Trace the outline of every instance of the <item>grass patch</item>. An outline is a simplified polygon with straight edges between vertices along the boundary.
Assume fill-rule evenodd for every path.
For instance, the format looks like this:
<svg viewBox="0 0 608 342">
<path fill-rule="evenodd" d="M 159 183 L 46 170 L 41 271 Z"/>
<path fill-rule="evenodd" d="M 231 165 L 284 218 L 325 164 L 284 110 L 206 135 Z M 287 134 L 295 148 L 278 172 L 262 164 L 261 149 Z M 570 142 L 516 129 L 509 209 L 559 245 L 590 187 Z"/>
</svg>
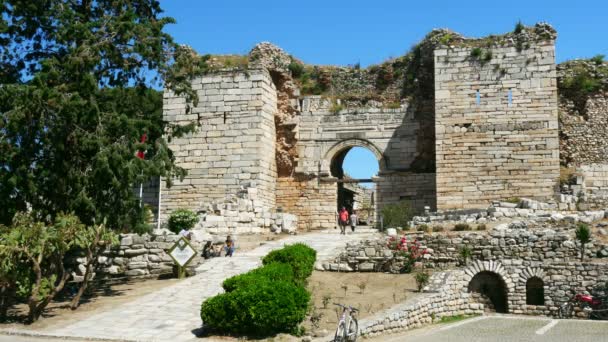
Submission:
<svg viewBox="0 0 608 342">
<path fill-rule="evenodd" d="M 467 319 L 476 317 L 481 316 L 477 314 L 475 315 L 461 315 L 445 316 L 441 317 L 440 321 L 438 322 L 444 324 L 457 322 L 460 321 Z"/>
</svg>

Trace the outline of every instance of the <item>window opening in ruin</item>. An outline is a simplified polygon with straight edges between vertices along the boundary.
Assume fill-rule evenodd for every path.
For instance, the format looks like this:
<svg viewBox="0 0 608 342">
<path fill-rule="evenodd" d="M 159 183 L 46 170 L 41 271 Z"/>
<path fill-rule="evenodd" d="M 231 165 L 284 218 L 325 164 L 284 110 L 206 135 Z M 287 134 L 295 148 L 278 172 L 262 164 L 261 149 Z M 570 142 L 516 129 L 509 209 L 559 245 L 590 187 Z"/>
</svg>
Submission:
<svg viewBox="0 0 608 342">
<path fill-rule="evenodd" d="M 359 220 L 359 224 L 366 225 L 372 225 L 375 221 L 375 211 L 373 199 L 375 191 L 375 184 L 372 179 L 379 173 L 379 162 L 375 154 L 366 148 L 356 146 L 346 148 L 337 153 L 332 160 L 331 167 L 331 172 L 332 176 L 338 178 L 337 191 L 337 209 L 344 207 L 351 213 L 356 210 Z"/>
<path fill-rule="evenodd" d="M 512 105 L 512 91 L 513 90 L 509 89 L 508 94 L 508 106 L 511 107 Z"/>
<path fill-rule="evenodd" d="M 536 277 L 530 277 L 526 283 L 526 304 L 531 305 L 544 305 L 544 283 L 540 278 Z"/>
<path fill-rule="evenodd" d="M 225 111 L 223 114 L 223 123 L 225 124 L 227 120 L 227 114 Z"/>
<path fill-rule="evenodd" d="M 476 92 L 476 105 L 480 105 L 480 92 L 478 89 Z"/>
<path fill-rule="evenodd" d="M 500 275 L 493 272 L 483 271 L 476 274 L 469 283 L 468 290 L 470 292 L 476 293 L 476 296 L 479 296 L 479 300 L 483 302 L 489 301 L 489 303 L 497 313 L 508 313 L 507 294 L 507 290 L 506 285 Z"/>
</svg>

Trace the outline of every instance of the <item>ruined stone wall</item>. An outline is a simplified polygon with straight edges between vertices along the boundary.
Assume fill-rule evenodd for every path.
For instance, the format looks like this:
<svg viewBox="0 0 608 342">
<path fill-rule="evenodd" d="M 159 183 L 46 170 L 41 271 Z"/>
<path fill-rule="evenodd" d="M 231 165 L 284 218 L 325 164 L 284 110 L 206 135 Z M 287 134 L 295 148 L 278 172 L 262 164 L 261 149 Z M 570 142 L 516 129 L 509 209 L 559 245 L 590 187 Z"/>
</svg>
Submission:
<svg viewBox="0 0 608 342">
<path fill-rule="evenodd" d="M 586 101 L 585 114 L 583 115 L 577 112 L 575 104 L 571 101 L 565 98 L 561 98 L 560 105 L 560 114 L 559 118 L 560 128 L 560 155 L 563 165 L 573 166 L 595 164 L 608 164 L 608 91 L 591 97 Z"/>
<path fill-rule="evenodd" d="M 528 197 L 543 200 L 553 197 L 559 174 L 559 152 L 555 52 L 553 40 L 535 42 L 527 47 L 505 45 L 483 50 L 476 57 L 472 47 L 441 48 L 435 51 L 436 147 L 438 209 L 474 208 L 486 206 L 490 200 L 514 197 Z M 509 91 L 513 100 L 509 103 Z"/>
<path fill-rule="evenodd" d="M 183 181 L 175 180 L 173 187 L 167 188 L 162 183 L 161 220 L 172 210 L 179 208 L 187 208 L 198 211 L 210 203 L 221 200 L 240 191 L 244 184 L 257 189 L 257 202 L 268 208 L 274 208 L 276 183 L 275 138 L 274 115 L 277 109 L 277 99 L 275 87 L 267 70 L 252 69 L 247 71 L 221 71 L 194 79 L 192 85 L 199 95 L 199 105 L 189 110 L 183 98 L 165 90 L 164 99 L 164 119 L 174 124 L 199 123 L 196 132 L 172 140 L 169 145 L 175 155 L 177 164 L 187 170 L 188 174 Z"/>
</svg>

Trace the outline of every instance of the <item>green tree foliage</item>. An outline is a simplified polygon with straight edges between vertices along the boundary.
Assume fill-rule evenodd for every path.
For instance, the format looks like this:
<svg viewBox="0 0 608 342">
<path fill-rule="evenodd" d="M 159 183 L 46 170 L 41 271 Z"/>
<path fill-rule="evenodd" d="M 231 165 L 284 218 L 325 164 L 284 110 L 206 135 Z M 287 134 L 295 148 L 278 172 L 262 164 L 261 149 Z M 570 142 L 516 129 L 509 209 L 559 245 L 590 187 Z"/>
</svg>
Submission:
<svg viewBox="0 0 608 342">
<path fill-rule="evenodd" d="M 189 85 L 189 78 L 206 70 L 206 58 L 200 58 L 190 49 L 176 44 L 163 29 L 174 20 L 164 16 L 157 0 L 76 1 L 60 0 L 35 1 L 23 0 L 0 0 L 0 170 L 0 223 L 9 224 L 16 212 L 31 209 L 36 218 L 49 222 L 60 212 L 74 212 L 87 226 L 107 219 L 108 228 L 125 230 L 144 230 L 144 212 L 131 188 L 153 177 L 184 177 L 184 170 L 174 166 L 174 158 L 163 137 L 164 132 L 170 137 L 192 130 L 193 126 L 173 127 L 162 120 L 162 95 L 153 88 L 165 86 L 184 96 L 188 102 L 196 103 L 196 95 Z M 145 159 L 136 158 L 137 151 L 146 151 Z M 142 134 L 147 134 L 147 141 L 139 141 Z"/>
<path fill-rule="evenodd" d="M 9 227 L 0 226 L 0 278 L 5 279 L 5 284 L 17 297 L 25 300 L 29 308 L 29 321 L 33 322 L 39 318 L 45 308 L 50 302 L 64 287 L 70 275 L 64 266 L 64 256 L 74 245 L 78 233 L 82 231 L 84 227 L 74 215 L 58 214 L 54 225 L 49 225 L 32 219 L 30 215 L 19 213 L 14 218 L 13 224 Z"/>
<path fill-rule="evenodd" d="M 581 261 L 585 260 L 584 259 L 585 249 L 585 244 L 591 242 L 591 233 L 590 229 L 588 225 L 583 223 L 579 223 L 575 231 L 575 235 L 577 240 L 581 243 Z"/>
<path fill-rule="evenodd" d="M 400 201 L 402 202 L 391 204 L 386 205 L 381 209 L 381 213 L 384 221 L 383 222 L 384 227 L 391 228 L 400 227 L 402 228 L 407 227 L 408 222 L 413 218 L 413 212 L 408 202 L 406 201 Z"/>
</svg>

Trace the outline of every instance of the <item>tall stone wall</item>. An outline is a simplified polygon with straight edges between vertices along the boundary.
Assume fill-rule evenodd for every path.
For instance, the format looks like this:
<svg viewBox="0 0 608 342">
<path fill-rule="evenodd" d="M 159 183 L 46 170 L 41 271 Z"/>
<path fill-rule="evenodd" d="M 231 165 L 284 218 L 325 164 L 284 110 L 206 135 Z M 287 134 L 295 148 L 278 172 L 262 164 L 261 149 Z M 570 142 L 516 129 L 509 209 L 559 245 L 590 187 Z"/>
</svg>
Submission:
<svg viewBox="0 0 608 342">
<path fill-rule="evenodd" d="M 436 144 L 438 209 L 471 208 L 485 206 L 492 200 L 513 197 L 527 197 L 546 200 L 553 197 L 559 174 L 559 150 L 555 53 L 553 41 L 541 41 L 519 51 L 516 46 L 493 47 L 476 58 L 472 47 L 443 48 L 435 51 Z M 489 54 L 491 61 L 482 61 Z"/>
<path fill-rule="evenodd" d="M 171 123 L 180 125 L 195 122 L 199 125 L 196 132 L 172 140 L 169 145 L 174 152 L 177 164 L 189 171 L 184 181 L 174 180 L 174 187 L 168 188 L 162 183 L 161 220 L 172 210 L 179 208 L 188 208 L 197 211 L 215 201 L 220 201 L 239 192 L 244 185 L 257 188 L 257 202 L 268 208 L 274 208 L 276 183 L 275 138 L 274 115 L 277 109 L 277 97 L 275 87 L 267 70 L 250 70 L 246 73 L 241 71 L 222 71 L 194 79 L 192 85 L 199 95 L 199 105 L 188 111 L 185 100 L 169 91 L 164 92 L 164 118 Z"/>
</svg>

